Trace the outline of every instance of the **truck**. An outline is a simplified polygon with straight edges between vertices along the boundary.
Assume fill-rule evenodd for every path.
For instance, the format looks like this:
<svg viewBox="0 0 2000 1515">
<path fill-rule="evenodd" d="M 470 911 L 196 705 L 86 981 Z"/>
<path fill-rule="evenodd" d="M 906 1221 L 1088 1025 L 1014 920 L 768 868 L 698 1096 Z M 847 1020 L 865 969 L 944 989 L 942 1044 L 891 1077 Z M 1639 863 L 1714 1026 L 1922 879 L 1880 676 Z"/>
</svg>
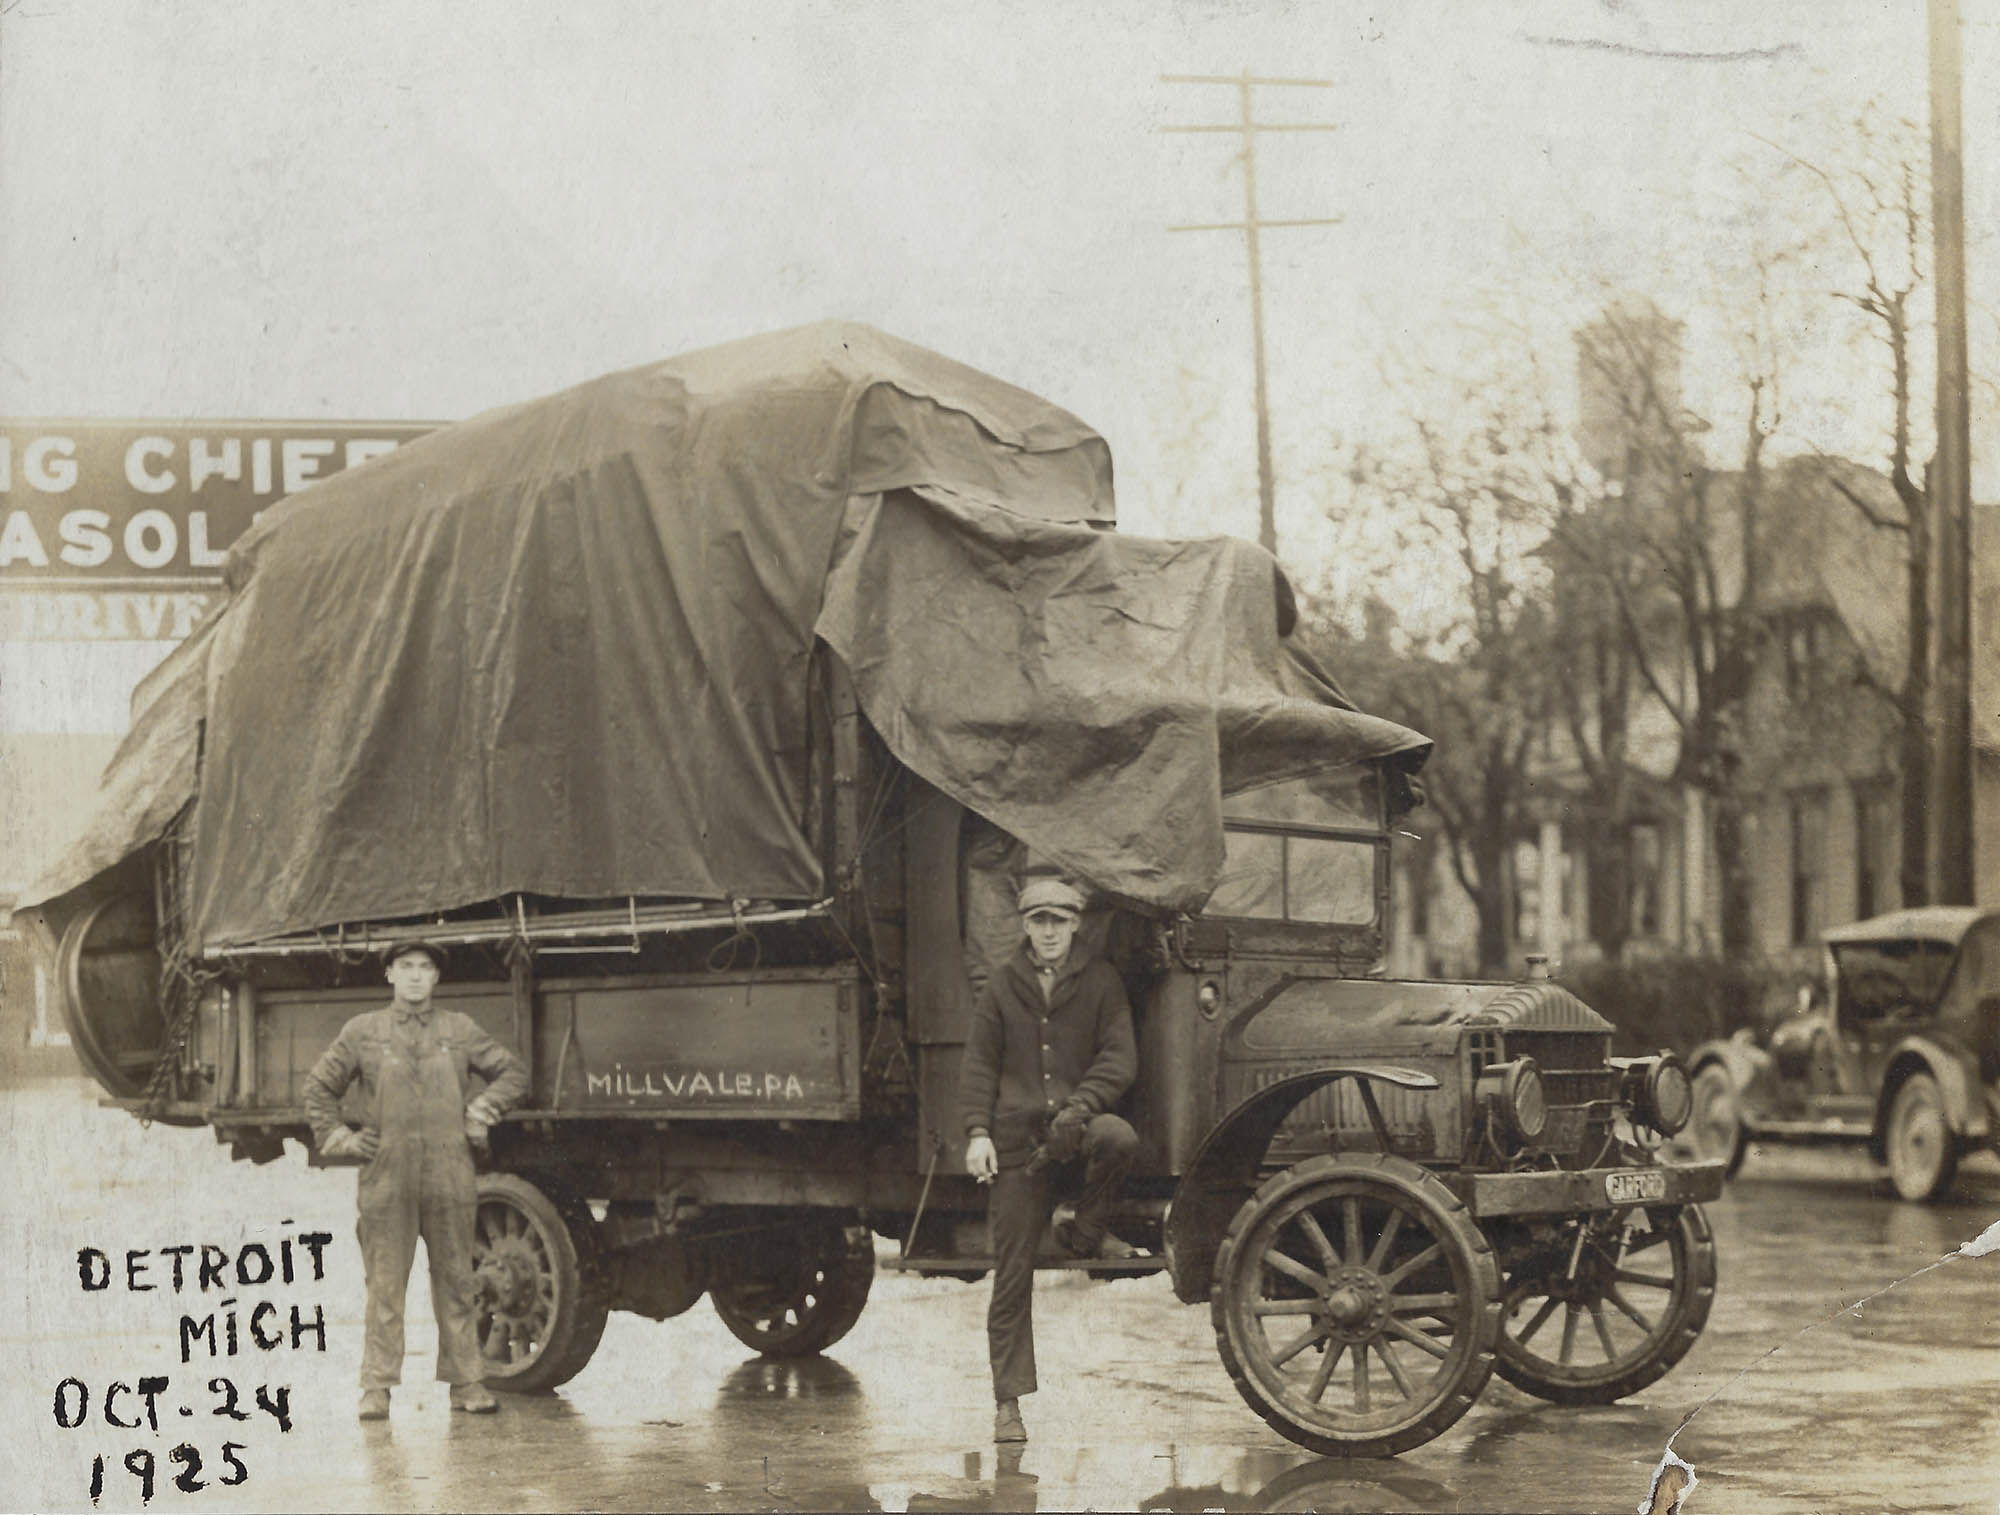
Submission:
<svg viewBox="0 0 2000 1515">
<path fill-rule="evenodd" d="M 221 604 L 144 684 L 86 830 L 23 904 L 54 950 L 58 995 L 80 1058 L 114 1103 L 145 1120 L 210 1128 L 234 1158 L 266 1163 L 308 1137 L 300 1081 L 345 1019 L 383 999 L 379 950 L 415 931 L 452 955 L 439 998 L 511 1044 L 531 1071 L 528 1100 L 493 1132 L 476 1215 L 480 1341 L 494 1388 L 547 1392 L 586 1368 L 612 1309 L 667 1321 L 706 1299 L 744 1345 L 775 1358 L 826 1351 L 856 1324 L 882 1271 L 978 1280 L 992 1261 L 955 1095 L 973 996 L 1018 933 L 1012 893 L 1024 867 L 1059 868 L 1092 892 L 1081 938 L 1119 971 L 1135 1011 L 1140 1071 L 1122 1107 L 1142 1145 L 1112 1222 L 1137 1259 L 1041 1259 L 1103 1278 L 1166 1272 L 1176 1300 L 1208 1307 L 1222 1367 L 1250 1408 L 1286 1438 L 1324 1455 L 1385 1457 L 1427 1442 L 1464 1416 L 1493 1374 L 1557 1404 L 1608 1403 L 1659 1379 L 1698 1339 L 1717 1283 L 1705 1202 L 1721 1192 L 1721 1163 L 1662 1160 L 1692 1108 L 1688 1074 L 1675 1056 L 1611 1057 L 1612 1025 L 1556 982 L 1398 981 L 1384 972 L 1392 838 L 1420 802 L 1426 737 L 1358 710 L 1300 643 L 1295 593 L 1269 554 L 1232 538 L 1170 543 L 1116 531 L 1109 447 L 1075 416 L 985 374 L 863 326 L 829 322 L 683 355 L 446 428 L 285 501 L 230 549 Z"/>
</svg>

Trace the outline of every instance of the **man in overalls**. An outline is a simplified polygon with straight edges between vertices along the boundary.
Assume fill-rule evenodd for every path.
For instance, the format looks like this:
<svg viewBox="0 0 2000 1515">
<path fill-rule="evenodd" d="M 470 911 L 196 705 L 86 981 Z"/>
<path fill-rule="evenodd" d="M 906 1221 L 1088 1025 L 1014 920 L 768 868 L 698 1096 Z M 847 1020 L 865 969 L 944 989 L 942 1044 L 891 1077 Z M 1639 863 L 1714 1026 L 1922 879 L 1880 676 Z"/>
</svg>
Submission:
<svg viewBox="0 0 2000 1515">
<path fill-rule="evenodd" d="M 488 1129 L 527 1092 L 527 1073 L 518 1057 L 462 1013 L 438 1009 L 431 1000 L 443 966 L 441 949 L 425 941 L 407 941 L 390 947 L 386 975 L 394 993 L 391 1005 L 352 1018 L 306 1077 L 302 1099 L 321 1155 L 365 1158 L 358 1184 L 358 1235 L 363 1257 L 367 1302 L 359 1416 L 364 1420 L 385 1420 L 404 1354 L 404 1307 L 416 1240 L 425 1241 L 439 1339 L 436 1378 L 449 1384 L 452 1409 L 490 1414 L 498 1405 L 482 1384 L 483 1368 L 476 1332 L 472 1258 L 476 1197 L 472 1149 L 486 1147 Z M 366 1125 L 356 1131 L 341 1118 L 339 1101 L 358 1077 L 367 1103 Z M 468 1101 L 468 1074 L 475 1072 L 487 1081 L 486 1089 Z"/>
</svg>

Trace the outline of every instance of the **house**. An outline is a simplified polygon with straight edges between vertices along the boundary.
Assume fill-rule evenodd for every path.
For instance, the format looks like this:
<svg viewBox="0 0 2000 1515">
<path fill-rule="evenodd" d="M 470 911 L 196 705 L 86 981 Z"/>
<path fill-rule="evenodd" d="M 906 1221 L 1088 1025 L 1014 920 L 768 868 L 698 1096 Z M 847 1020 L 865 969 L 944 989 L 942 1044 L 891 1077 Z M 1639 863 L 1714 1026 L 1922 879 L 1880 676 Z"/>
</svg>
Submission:
<svg viewBox="0 0 2000 1515">
<path fill-rule="evenodd" d="M 1770 461 L 1754 484 L 1738 472 L 1701 469 L 1711 534 L 1704 560 L 1717 578 L 1717 603 L 1738 604 L 1744 573 L 1744 507 L 1754 507 L 1758 561 L 1754 649 L 1741 729 L 1733 733 L 1745 806 L 1742 831 L 1752 955 L 1809 972 L 1817 966 L 1821 930 L 1902 905 L 1898 700 L 1904 679 L 1908 625 L 1904 535 L 1891 524 L 1903 514 L 1887 476 L 1847 459 L 1807 456 Z M 1711 799 L 1677 773 L 1682 737 L 1664 702 L 1691 703 L 1681 607 L 1670 599 L 1641 616 L 1650 672 L 1662 688 L 1630 704 L 1616 783 L 1606 782 L 1595 723 L 1551 719 L 1533 754 L 1532 798 L 1520 823 L 1511 879 L 1514 965 L 1536 952 L 1560 964 L 1614 951 L 1714 953 L 1723 938 Z M 1680 326 L 1649 307 L 1626 304 L 1579 332 L 1579 449 L 1601 477 L 1625 484 L 1596 509 L 1658 510 L 1677 481 L 1662 460 L 1696 458 L 1695 423 L 1679 411 Z M 1975 510 L 1973 601 L 1976 894 L 2000 901 L 2000 506 Z M 1398 861 L 1392 972 L 1472 972 L 1476 917 L 1431 847 L 1410 847 Z"/>
</svg>

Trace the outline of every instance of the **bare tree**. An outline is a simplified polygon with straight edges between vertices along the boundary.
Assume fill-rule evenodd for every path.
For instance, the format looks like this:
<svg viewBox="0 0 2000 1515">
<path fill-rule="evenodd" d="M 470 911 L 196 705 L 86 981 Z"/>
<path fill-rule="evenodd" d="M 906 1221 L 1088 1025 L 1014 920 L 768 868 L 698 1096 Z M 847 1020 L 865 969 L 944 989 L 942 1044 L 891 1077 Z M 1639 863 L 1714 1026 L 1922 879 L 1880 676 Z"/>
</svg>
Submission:
<svg viewBox="0 0 2000 1515">
<path fill-rule="evenodd" d="M 1852 161 L 1838 170 L 1806 159 L 1772 142 L 1771 146 L 1817 183 L 1829 211 L 1828 239 L 1844 280 L 1825 293 L 1860 314 L 1885 363 L 1887 475 L 1901 514 L 1886 513 L 1830 468 L 1826 479 L 1872 527 L 1897 531 L 1904 539 L 1905 662 L 1900 687 L 1891 690 L 1868 680 L 1893 706 L 1899 727 L 1900 815 L 1900 893 L 1905 906 L 1929 900 L 1929 821 L 1932 755 L 1929 724 L 1932 648 L 1932 509 L 1928 486 L 1916 477 L 1917 383 L 1913 370 L 1929 315 L 1924 299 L 1930 241 L 1928 159 L 1918 125 L 1906 118 L 1892 118 L 1873 101 L 1851 122 Z"/>
<path fill-rule="evenodd" d="M 1478 919 L 1477 953 L 1482 974 L 1507 972 L 1515 897 L 1512 851 L 1530 826 L 1531 757 L 1549 711 L 1549 629 L 1541 567 L 1532 553 L 1538 536 L 1522 502 L 1535 481 L 1515 462 L 1514 442 L 1503 422 L 1489 415 L 1483 423 L 1451 436 L 1431 421 L 1416 421 L 1412 453 L 1395 459 L 1373 454 L 1356 465 L 1356 489 L 1385 514 L 1405 522 L 1404 543 L 1432 571 L 1425 607 L 1393 607 L 1379 597 L 1370 602 L 1365 636 L 1339 654 L 1363 705 L 1430 733 L 1439 745 L 1424 782 L 1453 874 L 1473 903 Z"/>
<path fill-rule="evenodd" d="M 1702 440 L 1707 424 L 1682 409 L 1678 392 L 1678 330 L 1649 305 L 1612 304 L 1578 347 L 1587 373 L 1622 422 L 1627 455 L 1623 471 L 1623 508 L 1596 533 L 1571 533 L 1564 545 L 1589 569 L 1615 608 L 1631 669 L 1676 725 L 1680 737 L 1675 777 L 1707 799 L 1720 895 L 1721 946 L 1726 956 L 1745 957 L 1751 952 L 1751 883 L 1746 840 L 1745 729 L 1757 666 L 1768 632 L 1761 599 L 1767 574 L 1766 450 L 1780 423 L 1779 364 L 1771 320 L 1773 257 L 1755 264 L 1756 298 L 1744 329 L 1744 415 L 1737 468 L 1713 468 Z"/>
</svg>

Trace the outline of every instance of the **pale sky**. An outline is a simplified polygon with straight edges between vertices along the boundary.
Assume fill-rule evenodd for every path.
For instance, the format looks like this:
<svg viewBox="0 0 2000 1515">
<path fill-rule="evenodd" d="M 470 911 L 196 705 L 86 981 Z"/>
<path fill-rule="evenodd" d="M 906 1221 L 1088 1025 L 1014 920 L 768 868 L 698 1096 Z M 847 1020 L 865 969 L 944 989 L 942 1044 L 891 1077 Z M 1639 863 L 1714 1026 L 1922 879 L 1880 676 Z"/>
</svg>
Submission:
<svg viewBox="0 0 2000 1515">
<path fill-rule="evenodd" d="M 1924 0 L 1624 0 L 1162 3 L 630 3 L 384 0 L 309 7 L 234 0 L 12 0 L 0 10 L 0 414 L 446 420 L 730 336 L 836 316 L 867 321 L 1049 395 L 1099 428 L 1113 444 L 1123 524 L 1142 532 L 1256 532 L 1246 263 L 1240 236 L 1167 229 L 1242 216 L 1234 137 L 1163 134 L 1163 125 L 1232 120 L 1233 89 L 1163 84 L 1162 73 L 1259 73 L 1333 80 L 1333 88 L 1259 90 L 1265 119 L 1338 122 L 1340 131 L 1266 135 L 1258 150 L 1265 217 L 1343 216 L 1340 225 L 1268 232 L 1265 277 L 1283 556 L 1307 577 L 1350 550 L 1368 522 L 1324 522 L 1338 446 L 1394 430 L 1384 361 L 1452 369 L 1467 343 L 1460 311 L 1494 304 L 1535 331 L 1566 383 L 1568 326 L 1588 312 L 1592 277 L 1645 291 L 1689 323 L 1691 403 L 1726 415 L 1729 329 L 1702 301 L 1741 262 L 1743 189 L 1727 168 L 1768 136 L 1813 155 L 1827 113 L 1877 92 L 1924 112 Z M 1964 0 L 1974 295 L 1998 308 L 1993 124 L 2000 46 L 1995 0 Z M 1853 373 L 1801 375 L 1799 413 L 1853 433 L 1815 438 L 1860 451 L 1870 443 Z M 1991 315 L 1974 325 L 1975 361 L 1996 346 Z"/>
</svg>

